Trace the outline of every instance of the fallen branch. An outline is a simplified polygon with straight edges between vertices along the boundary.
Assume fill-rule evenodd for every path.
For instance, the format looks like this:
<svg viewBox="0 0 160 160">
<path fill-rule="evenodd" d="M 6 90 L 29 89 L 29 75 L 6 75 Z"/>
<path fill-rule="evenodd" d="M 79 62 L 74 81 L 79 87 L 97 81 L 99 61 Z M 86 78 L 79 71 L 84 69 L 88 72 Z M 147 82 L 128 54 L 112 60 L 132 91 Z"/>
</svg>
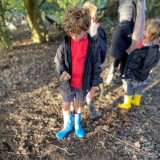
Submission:
<svg viewBox="0 0 160 160">
<path fill-rule="evenodd" d="M 76 154 L 74 153 L 70 153 L 64 148 L 62 148 L 58 146 L 52 144 L 54 147 L 62 150 L 66 152 L 69 156 L 74 155 Z"/>
<path fill-rule="evenodd" d="M 101 129 L 99 128 L 100 131 L 104 131 L 106 134 L 112 138 L 113 138 L 120 142 L 133 148 L 140 153 L 143 153 L 143 156 L 147 156 L 148 158 L 148 153 L 144 151 L 141 149 L 140 149 L 137 147 L 131 144 L 130 142 L 124 141 L 112 135 L 106 131 L 107 130 Z"/>
<path fill-rule="evenodd" d="M 18 142 L 14 139 L 16 139 L 18 134 L 16 129 L 15 128 L 11 128 L 14 129 L 12 130 L 16 132 L 15 133 L 13 139 L 13 140 L 16 144 L 17 146 L 18 144 Z"/>
<path fill-rule="evenodd" d="M 157 120 L 152 118 L 152 116 L 150 119 L 155 122 L 160 123 L 160 121 Z"/>
</svg>

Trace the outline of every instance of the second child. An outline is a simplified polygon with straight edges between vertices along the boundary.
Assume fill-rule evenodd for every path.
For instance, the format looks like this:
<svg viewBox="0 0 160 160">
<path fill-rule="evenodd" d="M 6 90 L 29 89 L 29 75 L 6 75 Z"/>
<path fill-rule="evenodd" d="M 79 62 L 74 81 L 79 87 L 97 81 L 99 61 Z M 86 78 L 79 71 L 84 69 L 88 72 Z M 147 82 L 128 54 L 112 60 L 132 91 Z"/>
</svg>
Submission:
<svg viewBox="0 0 160 160">
<path fill-rule="evenodd" d="M 91 17 L 91 24 L 89 28 L 88 32 L 90 35 L 95 41 L 100 51 L 101 52 L 97 52 L 100 54 L 101 62 L 101 66 L 104 63 L 106 55 L 107 49 L 107 39 L 106 34 L 100 23 L 98 22 L 97 17 L 97 7 L 93 4 L 89 2 L 85 2 L 83 6 L 84 6 L 84 8 L 88 9 L 90 13 Z M 87 104 L 89 107 L 91 118 L 94 119 L 99 117 L 103 114 L 100 111 L 96 111 L 95 106 L 93 102 L 93 97 L 91 100 L 88 96 L 87 98 Z M 104 91 L 104 86 L 102 81 L 98 86 L 99 88 L 99 97 L 101 97 L 103 95 Z"/>
<path fill-rule="evenodd" d="M 143 41 L 139 43 L 136 50 L 132 51 L 128 58 L 124 72 L 122 77 L 126 82 L 127 86 L 126 90 L 126 94 L 124 97 L 124 103 L 119 104 L 118 107 L 121 109 L 130 109 L 132 105 L 137 106 L 139 106 L 141 102 L 143 86 L 144 81 L 147 79 L 152 68 L 158 63 L 159 59 L 159 46 L 160 26 L 160 21 L 158 20 L 151 20 L 146 23 L 146 27 L 144 33 L 144 39 Z"/>
</svg>

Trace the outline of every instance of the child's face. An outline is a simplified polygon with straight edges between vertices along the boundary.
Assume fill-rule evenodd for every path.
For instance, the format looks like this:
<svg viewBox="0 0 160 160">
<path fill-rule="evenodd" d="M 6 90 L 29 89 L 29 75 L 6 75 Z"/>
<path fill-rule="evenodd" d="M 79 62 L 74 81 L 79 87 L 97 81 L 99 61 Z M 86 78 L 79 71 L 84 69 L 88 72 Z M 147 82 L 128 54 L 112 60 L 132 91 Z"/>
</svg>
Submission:
<svg viewBox="0 0 160 160">
<path fill-rule="evenodd" d="M 74 41 L 79 41 L 87 34 L 85 33 L 87 32 L 83 31 L 79 34 L 73 34 L 71 35 L 72 39 L 76 40 Z"/>
</svg>

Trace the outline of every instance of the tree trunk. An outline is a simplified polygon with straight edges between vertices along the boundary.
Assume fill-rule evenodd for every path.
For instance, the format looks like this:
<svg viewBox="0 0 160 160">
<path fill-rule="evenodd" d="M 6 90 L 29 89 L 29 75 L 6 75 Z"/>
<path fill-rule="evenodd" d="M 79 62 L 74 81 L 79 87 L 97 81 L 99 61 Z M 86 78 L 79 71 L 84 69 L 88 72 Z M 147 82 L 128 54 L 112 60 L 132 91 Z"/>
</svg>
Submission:
<svg viewBox="0 0 160 160">
<path fill-rule="evenodd" d="M 46 41 L 48 37 L 47 32 L 41 17 L 40 10 L 39 11 L 37 0 L 23 0 L 24 2 L 25 8 L 27 15 L 28 22 L 30 26 L 32 34 L 32 38 L 33 42 L 39 43 L 43 43 L 46 42 Z"/>
<path fill-rule="evenodd" d="M 5 22 L 5 18 L 6 6 L 4 6 L 2 1 L 0 1 L 0 54 L 1 54 L 5 51 L 12 49 L 12 41 L 10 33 L 8 28 L 6 27 Z"/>
</svg>

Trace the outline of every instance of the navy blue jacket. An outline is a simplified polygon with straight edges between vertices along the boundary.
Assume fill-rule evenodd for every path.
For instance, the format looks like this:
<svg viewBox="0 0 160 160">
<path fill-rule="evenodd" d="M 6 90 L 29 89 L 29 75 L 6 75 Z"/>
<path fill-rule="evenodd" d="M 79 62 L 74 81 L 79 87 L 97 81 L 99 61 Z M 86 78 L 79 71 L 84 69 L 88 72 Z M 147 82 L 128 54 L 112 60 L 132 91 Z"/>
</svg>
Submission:
<svg viewBox="0 0 160 160">
<path fill-rule="evenodd" d="M 106 55 L 107 49 L 107 39 L 106 34 L 104 30 L 100 24 L 97 30 L 97 34 L 93 36 L 93 38 L 96 42 L 100 51 L 101 63 L 101 64 L 104 63 Z"/>
<path fill-rule="evenodd" d="M 94 40 L 91 38 L 89 34 L 88 35 L 88 40 L 89 40 L 88 44 L 86 57 L 84 67 L 82 82 L 82 89 L 83 95 L 86 95 L 90 90 L 92 86 L 96 86 L 100 83 L 102 82 L 102 78 L 100 77 L 101 71 L 101 61 L 99 51 L 97 45 L 96 45 Z M 67 71 L 72 77 L 72 73 L 71 50 L 71 39 L 69 36 L 65 36 L 64 39 L 64 40 L 61 44 L 58 49 L 54 60 L 58 74 L 62 74 L 63 71 Z M 70 90 L 70 82 L 65 80 L 62 80 L 60 85 L 61 89 L 66 90 Z"/>
<path fill-rule="evenodd" d="M 127 60 L 126 66 L 124 72 L 124 76 L 123 74 L 122 78 L 135 80 L 140 81 L 145 81 L 148 77 L 150 70 L 158 63 L 159 59 L 159 47 L 158 45 L 154 45 L 152 46 L 148 46 L 132 51 Z"/>
</svg>

